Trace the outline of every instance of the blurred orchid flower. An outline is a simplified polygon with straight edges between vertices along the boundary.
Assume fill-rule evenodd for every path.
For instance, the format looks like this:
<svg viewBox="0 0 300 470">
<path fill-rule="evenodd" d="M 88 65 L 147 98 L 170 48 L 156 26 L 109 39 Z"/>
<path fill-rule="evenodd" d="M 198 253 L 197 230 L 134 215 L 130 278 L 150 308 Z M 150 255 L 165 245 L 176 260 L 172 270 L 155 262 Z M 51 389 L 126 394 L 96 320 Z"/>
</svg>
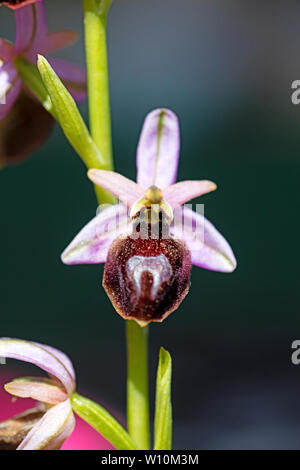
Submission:
<svg viewBox="0 0 300 470">
<path fill-rule="evenodd" d="M 215 271 L 232 272 L 236 266 L 236 261 L 231 248 L 226 240 L 204 216 L 183 205 L 187 201 L 215 190 L 216 186 L 213 182 L 205 180 L 180 182 L 175 184 L 180 148 L 180 135 L 178 119 L 171 110 L 159 109 L 150 113 L 146 118 L 142 131 L 137 152 L 137 167 L 138 171 L 136 183 L 115 172 L 93 169 L 88 172 L 89 178 L 95 183 L 118 197 L 121 203 L 103 210 L 80 232 L 62 254 L 62 261 L 67 265 L 106 262 L 103 284 L 116 310 L 123 318 L 136 320 L 142 326 L 152 321 L 161 321 L 178 307 L 188 291 L 189 285 L 191 264 Z M 149 224 L 150 218 L 152 227 L 156 235 L 149 235 Z M 136 237 L 138 231 L 140 236 Z"/>
<path fill-rule="evenodd" d="M 38 2 L 15 10 L 16 24 L 16 41 L 14 45 L 4 39 L 0 39 L 0 135 L 1 139 L 0 164 L 12 163 L 20 160 L 38 147 L 47 137 L 53 126 L 53 120 L 25 87 L 19 74 L 16 62 L 20 57 L 35 65 L 38 53 L 46 55 L 74 42 L 76 38 L 76 33 L 72 31 L 60 31 L 53 33 L 48 33 L 45 6 L 42 0 Z M 84 68 L 58 59 L 49 59 L 50 63 L 76 100 L 79 101 L 85 97 L 86 93 L 85 83 L 86 79 Z M 26 99 L 25 120 L 24 119 L 24 103 Z M 19 139 L 14 139 L 17 134 Z"/>
<path fill-rule="evenodd" d="M 20 421 L 23 426 L 22 430 L 18 429 L 18 435 L 22 436 L 22 442 L 18 443 L 17 450 L 48 450 L 59 449 L 72 432 L 75 425 L 75 418 L 73 414 L 70 398 L 75 389 L 75 373 L 71 362 L 65 354 L 58 350 L 38 343 L 8 338 L 0 338 L 0 357 L 11 358 L 28 362 L 37 366 L 49 374 L 51 379 L 26 377 L 17 379 L 5 385 L 5 390 L 16 397 L 31 398 L 40 402 L 46 406 L 28 411 L 26 421 L 24 415 L 15 418 L 20 427 Z M 26 429 L 24 434 L 25 424 Z"/>
<path fill-rule="evenodd" d="M 17 10 L 18 9 L 38 2 L 42 0 L 8 0 L 6 1 L 0 1 L 0 4 L 6 5 L 9 8 L 13 10 Z"/>
</svg>

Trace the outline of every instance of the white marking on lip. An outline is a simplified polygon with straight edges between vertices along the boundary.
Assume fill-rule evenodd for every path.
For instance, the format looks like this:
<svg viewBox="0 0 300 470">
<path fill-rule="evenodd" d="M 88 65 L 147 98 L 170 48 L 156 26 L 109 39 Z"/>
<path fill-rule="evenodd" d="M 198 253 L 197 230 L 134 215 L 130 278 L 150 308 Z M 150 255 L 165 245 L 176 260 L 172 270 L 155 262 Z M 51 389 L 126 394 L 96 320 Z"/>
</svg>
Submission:
<svg viewBox="0 0 300 470">
<path fill-rule="evenodd" d="M 134 256 L 127 261 L 126 266 L 126 270 L 128 275 L 130 279 L 135 285 L 138 296 L 140 295 L 141 291 L 141 284 L 142 274 L 145 272 L 149 272 L 152 276 L 153 281 L 152 283 L 151 296 L 154 300 L 160 287 L 163 283 L 169 280 L 173 273 L 172 268 L 168 260 L 164 254 L 159 255 L 154 257 Z"/>
</svg>

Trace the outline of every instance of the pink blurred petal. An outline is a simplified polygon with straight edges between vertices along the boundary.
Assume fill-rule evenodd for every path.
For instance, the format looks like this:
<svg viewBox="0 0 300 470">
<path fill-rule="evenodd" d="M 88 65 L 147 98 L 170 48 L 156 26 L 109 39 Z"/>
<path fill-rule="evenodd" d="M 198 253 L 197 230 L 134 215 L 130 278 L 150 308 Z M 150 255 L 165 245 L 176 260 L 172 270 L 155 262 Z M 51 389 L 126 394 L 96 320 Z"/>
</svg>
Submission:
<svg viewBox="0 0 300 470">
<path fill-rule="evenodd" d="M 125 204 L 125 205 L 130 206 L 145 194 L 145 189 L 140 186 L 134 182 L 119 174 L 112 171 L 100 170 L 94 169 L 88 170 L 88 176 L 91 181 L 95 184 L 107 190 Z"/>
<path fill-rule="evenodd" d="M 38 2 L 31 8 L 35 9 L 35 13 L 36 21 L 34 39 L 34 45 L 39 48 L 39 43 L 48 33 L 48 25 L 47 20 L 46 9 L 44 1 L 40 1 L 42 2 Z"/>
<path fill-rule="evenodd" d="M 161 189 L 163 189 L 172 184 L 176 181 L 178 163 L 180 147 L 180 140 L 179 125 L 177 117 L 172 111 L 165 109 L 158 109 L 153 111 L 146 117 L 141 134 L 137 152 L 137 183 L 146 188 L 155 185 Z"/>
<path fill-rule="evenodd" d="M 44 2 L 38 2 L 37 4 L 26 6 L 17 10 L 15 14 L 16 20 L 16 41 L 15 46 L 18 53 L 22 52 L 29 60 L 33 60 L 38 51 L 40 42 L 46 37 L 48 30 L 45 7 Z"/>
<path fill-rule="evenodd" d="M 28 6 L 20 9 L 15 13 L 16 25 L 16 36 L 15 47 L 17 52 L 19 53 L 23 51 L 27 48 L 31 46 L 32 41 L 33 37 L 33 31 L 36 26 L 35 25 L 33 10 L 32 6 Z"/>
<path fill-rule="evenodd" d="M 45 403 L 55 405 L 64 401 L 68 398 L 66 391 L 62 389 L 59 385 L 52 381 L 46 379 L 40 378 L 34 378 L 26 377 L 23 379 L 17 379 L 5 385 L 5 390 L 12 395 L 22 398 L 31 398 L 39 401 Z"/>
<path fill-rule="evenodd" d="M 114 239 L 122 233 L 128 231 L 130 221 L 127 214 L 127 209 L 123 204 L 119 204 L 107 208 L 103 210 L 82 229 L 62 254 L 62 261 L 66 264 L 70 265 L 77 264 L 88 264 L 101 263 L 105 262 L 109 248 Z"/>
<path fill-rule="evenodd" d="M 63 385 L 68 393 L 71 394 L 75 387 L 74 379 L 68 370 L 60 360 L 60 359 L 48 351 L 43 347 L 32 342 L 15 339 L 1 338 L 0 341 L 0 357 L 11 358 L 31 363 L 37 366 L 59 380 Z"/>
<path fill-rule="evenodd" d="M 74 418 L 71 405 L 70 400 L 67 400 L 50 408 L 43 417 L 31 430 L 20 445 L 17 450 L 39 450 L 43 449 L 47 450 L 58 449 L 73 431 L 75 424 L 75 418 Z"/>
<path fill-rule="evenodd" d="M 66 368 L 73 379 L 74 383 L 75 381 L 75 373 L 72 362 L 71 361 L 67 355 L 61 351 L 51 346 L 47 345 L 43 345 L 39 343 L 35 342 L 33 343 L 45 349 L 58 358 Z"/>
<path fill-rule="evenodd" d="M 9 42 L 5 40 L 0 38 L 0 59 L 4 61 L 7 61 L 13 58 L 14 52 L 14 46 Z"/>
<path fill-rule="evenodd" d="M 64 30 L 62 31 L 58 31 L 53 33 L 49 33 L 40 46 L 39 53 L 45 55 L 52 52 L 71 44 L 76 40 L 78 36 L 76 32 L 71 30 Z"/>
<path fill-rule="evenodd" d="M 210 181 L 206 180 L 200 181 L 186 181 L 180 182 L 170 186 L 163 190 L 163 197 L 171 206 L 173 208 L 197 197 L 213 191 L 217 188 L 216 184 Z"/>
<path fill-rule="evenodd" d="M 186 206 L 175 209 L 173 225 L 171 228 L 171 234 L 176 238 L 183 239 L 186 243 L 190 251 L 193 264 L 206 269 L 223 272 L 232 272 L 236 267 L 236 259 L 230 246 L 226 240 L 208 220 L 202 215 L 193 211 Z"/>
<path fill-rule="evenodd" d="M 80 65 L 67 62 L 63 60 L 50 58 L 48 60 L 50 64 L 63 81 L 68 81 L 82 83 L 86 82 L 86 72 L 84 67 Z"/>
<path fill-rule="evenodd" d="M 87 91 L 86 86 L 86 72 L 84 67 L 79 65 L 70 63 L 59 59 L 47 58 L 50 64 L 61 79 L 75 100 L 79 102 L 85 99 Z"/>
</svg>

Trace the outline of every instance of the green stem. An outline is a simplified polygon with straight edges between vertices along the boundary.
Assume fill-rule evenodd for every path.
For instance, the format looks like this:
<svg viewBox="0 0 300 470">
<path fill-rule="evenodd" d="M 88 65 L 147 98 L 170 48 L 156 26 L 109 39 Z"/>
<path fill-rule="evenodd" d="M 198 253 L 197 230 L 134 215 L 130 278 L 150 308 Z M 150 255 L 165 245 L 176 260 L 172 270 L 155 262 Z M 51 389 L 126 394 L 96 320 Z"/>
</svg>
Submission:
<svg viewBox="0 0 300 470">
<path fill-rule="evenodd" d="M 110 108 L 109 91 L 106 34 L 106 16 L 109 5 L 106 1 L 101 10 L 99 0 L 83 0 L 83 6 L 86 56 L 87 73 L 89 106 L 89 115 L 91 134 L 104 160 L 104 165 L 101 167 L 108 170 L 113 170 Z M 115 204 L 116 200 L 110 193 L 100 188 L 96 187 L 96 193 L 99 204 Z"/>
<path fill-rule="evenodd" d="M 86 54 L 89 100 L 89 111 L 91 134 L 105 161 L 105 168 L 113 170 L 109 89 L 108 67 L 107 58 L 106 25 L 107 13 L 112 0 L 83 0 Z M 140 327 L 132 321 L 127 321 L 127 330 L 128 370 L 127 392 L 128 432 L 138 447 L 142 449 L 150 449 L 149 417 L 148 390 L 147 345 L 147 330 Z"/>
<path fill-rule="evenodd" d="M 109 88 L 107 53 L 106 28 L 107 5 L 105 4 L 101 10 L 99 0 L 83 0 L 85 35 L 86 57 L 88 80 L 89 110 L 91 134 L 103 157 L 106 163 L 106 169 L 113 169 L 110 109 Z"/>
<path fill-rule="evenodd" d="M 148 334 L 147 327 L 142 328 L 133 321 L 127 321 L 127 373 L 127 409 L 128 431 L 130 435 L 140 449 L 145 450 L 150 449 L 149 413 L 148 384 L 148 343 L 147 338 Z"/>
</svg>

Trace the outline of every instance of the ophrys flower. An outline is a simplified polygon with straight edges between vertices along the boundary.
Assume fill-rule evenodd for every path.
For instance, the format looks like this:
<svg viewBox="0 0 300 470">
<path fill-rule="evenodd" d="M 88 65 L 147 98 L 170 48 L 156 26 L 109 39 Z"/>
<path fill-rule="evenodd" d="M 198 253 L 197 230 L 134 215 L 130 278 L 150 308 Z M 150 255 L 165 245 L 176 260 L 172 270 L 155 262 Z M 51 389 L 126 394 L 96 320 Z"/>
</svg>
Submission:
<svg viewBox="0 0 300 470">
<path fill-rule="evenodd" d="M 158 109 L 148 115 L 144 124 L 137 151 L 137 184 L 117 173 L 103 170 L 90 170 L 88 174 L 90 179 L 119 198 L 121 204 L 104 209 L 78 234 L 61 256 L 65 264 L 106 263 L 103 282 L 104 287 L 118 313 L 125 319 L 133 319 L 142 325 L 155 321 L 161 321 L 177 308 L 187 293 L 190 279 L 191 264 L 215 271 L 232 272 L 236 266 L 235 257 L 227 241 L 201 213 L 194 212 L 183 204 L 194 198 L 215 190 L 216 186 L 213 182 L 205 180 L 180 182 L 175 184 L 180 147 L 179 123 L 174 113 L 165 109 Z"/>
</svg>

